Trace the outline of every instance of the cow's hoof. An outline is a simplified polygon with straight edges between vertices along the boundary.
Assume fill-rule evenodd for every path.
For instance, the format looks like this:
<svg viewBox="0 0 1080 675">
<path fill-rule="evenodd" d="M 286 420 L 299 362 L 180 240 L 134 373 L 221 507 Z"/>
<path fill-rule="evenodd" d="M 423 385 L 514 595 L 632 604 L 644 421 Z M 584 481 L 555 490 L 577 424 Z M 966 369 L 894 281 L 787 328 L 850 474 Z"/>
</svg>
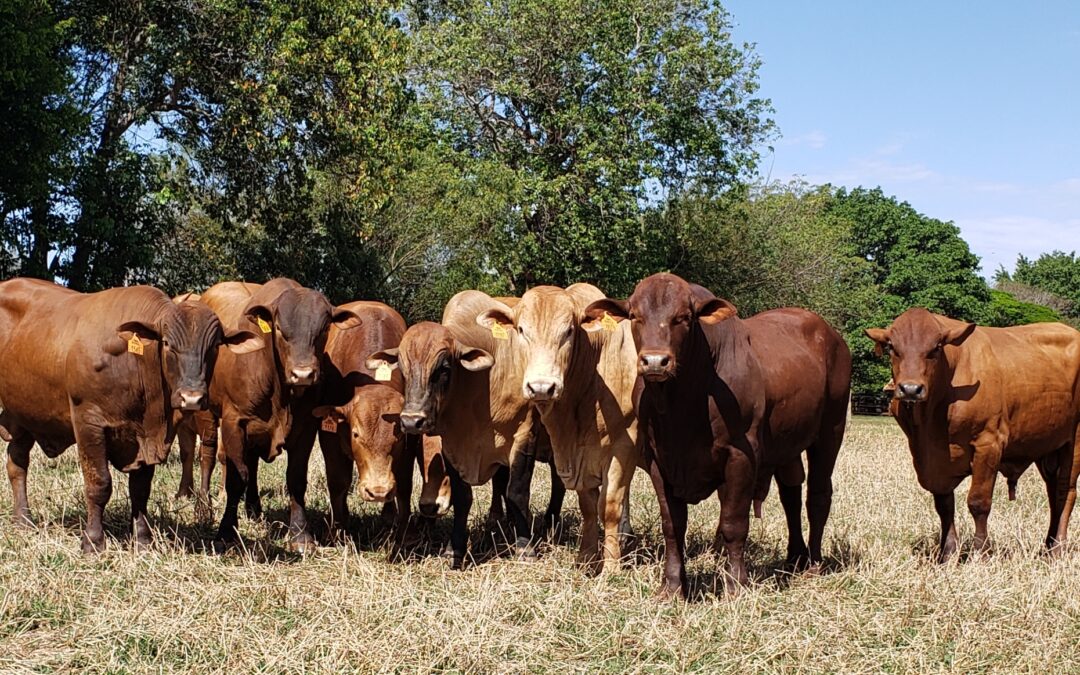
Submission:
<svg viewBox="0 0 1080 675">
<path fill-rule="evenodd" d="M 245 503 L 245 512 L 249 520 L 256 522 L 261 522 L 264 518 L 261 504 L 255 504 Z"/>
<path fill-rule="evenodd" d="M 181 486 L 178 490 L 174 496 L 174 500 L 186 500 L 193 499 L 195 495 L 193 489 L 190 487 L 185 486 Z"/>
<path fill-rule="evenodd" d="M 28 512 L 25 513 L 17 514 L 12 518 L 12 523 L 15 528 L 21 530 L 31 530 L 37 527 L 31 518 Z"/>
<path fill-rule="evenodd" d="M 133 548 L 136 553 L 146 553 L 152 548 L 153 540 L 151 537 L 136 537 L 133 542 Z"/>
<path fill-rule="evenodd" d="M 293 538 L 288 542 L 287 547 L 291 552 L 297 553 L 303 555 L 314 553 L 318 547 L 314 539 L 310 534 L 304 533 Z"/>
<path fill-rule="evenodd" d="M 667 603 L 675 601 L 686 601 L 685 591 L 681 585 L 672 585 L 664 582 L 653 595 L 653 600 L 660 603 Z"/>
<path fill-rule="evenodd" d="M 84 536 L 81 543 L 82 554 L 92 556 L 104 552 L 106 546 L 104 536 L 98 541 L 93 540 L 88 537 Z"/>
<path fill-rule="evenodd" d="M 821 576 L 825 573 L 821 562 L 816 562 L 806 566 L 802 572 L 802 576 L 812 578 Z"/>
</svg>

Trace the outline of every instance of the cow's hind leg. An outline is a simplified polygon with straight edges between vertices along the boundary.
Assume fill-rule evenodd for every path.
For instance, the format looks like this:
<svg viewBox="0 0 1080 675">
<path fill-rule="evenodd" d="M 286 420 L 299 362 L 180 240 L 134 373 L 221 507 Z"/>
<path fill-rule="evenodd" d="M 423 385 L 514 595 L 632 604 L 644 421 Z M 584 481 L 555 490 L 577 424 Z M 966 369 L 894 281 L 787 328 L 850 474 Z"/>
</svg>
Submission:
<svg viewBox="0 0 1080 675">
<path fill-rule="evenodd" d="M 151 465 L 142 467 L 133 471 L 129 475 L 129 494 L 131 505 L 132 531 L 133 541 L 136 551 L 145 550 L 152 544 L 152 534 L 147 518 L 147 509 L 155 467 Z"/>
<path fill-rule="evenodd" d="M 1061 515 L 1061 519 L 1057 535 L 1058 551 L 1067 543 L 1069 522 L 1076 501 L 1077 491 L 1077 481 L 1080 476 L 1080 423 L 1074 430 L 1074 440 L 1071 446 L 1065 449 L 1069 459 L 1069 468 L 1067 482 L 1063 487 L 1065 491 L 1065 500 Z"/>
<path fill-rule="evenodd" d="M 83 474 L 87 511 L 87 520 L 82 539 L 82 552 L 89 554 L 103 551 L 105 547 L 105 537 L 103 527 L 103 513 L 112 493 L 112 481 L 109 467 L 103 430 L 95 427 L 76 426 L 76 436 L 81 469 Z"/>
<path fill-rule="evenodd" d="M 832 476 L 843 439 L 847 418 L 847 395 L 841 399 L 844 404 L 834 406 L 832 423 L 823 425 L 816 441 L 807 449 L 807 488 L 806 505 L 809 524 L 809 538 L 810 572 L 819 572 L 823 559 L 822 546 L 824 530 L 831 511 L 833 492 Z"/>
<path fill-rule="evenodd" d="M 7 470 L 13 496 L 13 524 L 18 527 L 33 527 L 33 522 L 30 516 L 27 495 L 27 476 L 30 458 L 30 452 L 34 443 L 33 436 L 23 435 L 13 439 L 7 447 Z"/>
</svg>

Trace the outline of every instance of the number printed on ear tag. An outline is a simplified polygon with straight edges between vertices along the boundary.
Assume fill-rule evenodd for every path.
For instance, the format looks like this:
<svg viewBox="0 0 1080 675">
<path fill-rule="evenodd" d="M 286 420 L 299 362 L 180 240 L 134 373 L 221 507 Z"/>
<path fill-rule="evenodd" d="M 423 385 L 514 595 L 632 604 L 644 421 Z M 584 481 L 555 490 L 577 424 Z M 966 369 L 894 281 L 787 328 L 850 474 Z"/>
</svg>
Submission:
<svg viewBox="0 0 1080 675">
<path fill-rule="evenodd" d="M 143 344 L 137 335 L 133 335 L 131 339 L 127 343 L 127 348 L 128 352 L 138 355 L 143 355 L 144 351 Z"/>
<path fill-rule="evenodd" d="M 494 322 L 491 327 L 492 336 L 496 339 L 503 340 L 507 340 L 509 336 L 508 332 L 505 326 L 499 323 Z"/>
<path fill-rule="evenodd" d="M 267 334 L 271 332 L 271 327 L 262 317 L 257 317 L 256 322 L 262 333 Z"/>
<path fill-rule="evenodd" d="M 375 372 L 375 381 L 386 382 L 391 380 L 392 368 L 385 362 L 378 366 Z"/>
<path fill-rule="evenodd" d="M 617 329 L 618 323 L 609 313 L 605 312 L 603 317 L 601 321 L 601 324 L 604 330 L 611 332 L 615 331 Z"/>
<path fill-rule="evenodd" d="M 332 433 L 337 433 L 338 425 L 337 420 L 330 416 L 322 418 L 321 426 L 321 430 Z"/>
</svg>

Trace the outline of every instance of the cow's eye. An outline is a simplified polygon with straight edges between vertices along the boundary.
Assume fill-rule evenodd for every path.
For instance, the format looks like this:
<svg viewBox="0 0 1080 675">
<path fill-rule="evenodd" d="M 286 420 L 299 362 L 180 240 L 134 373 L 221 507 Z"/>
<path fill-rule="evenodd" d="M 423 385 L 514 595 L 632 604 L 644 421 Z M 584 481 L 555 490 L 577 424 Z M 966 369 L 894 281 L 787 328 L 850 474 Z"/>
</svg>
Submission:
<svg viewBox="0 0 1080 675">
<path fill-rule="evenodd" d="M 167 348 L 171 345 L 170 344 L 168 340 L 164 338 L 162 338 L 161 343 L 163 347 Z"/>
<path fill-rule="evenodd" d="M 941 353 L 942 347 L 940 343 L 933 348 L 929 351 L 928 356 L 930 358 L 937 358 Z"/>
<path fill-rule="evenodd" d="M 573 328 L 572 324 L 571 326 L 567 326 L 566 330 L 564 332 L 564 338 L 568 338 L 572 335 L 574 326 Z"/>
</svg>

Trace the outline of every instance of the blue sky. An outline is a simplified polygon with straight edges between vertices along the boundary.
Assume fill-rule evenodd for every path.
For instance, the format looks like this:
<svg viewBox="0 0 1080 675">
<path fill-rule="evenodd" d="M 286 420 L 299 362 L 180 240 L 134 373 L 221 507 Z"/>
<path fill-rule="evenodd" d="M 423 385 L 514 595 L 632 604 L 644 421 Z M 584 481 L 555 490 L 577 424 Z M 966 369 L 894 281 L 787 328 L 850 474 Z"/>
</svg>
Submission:
<svg viewBox="0 0 1080 675">
<path fill-rule="evenodd" d="M 989 278 L 1001 263 L 1011 270 L 1019 253 L 1031 257 L 1053 249 L 1080 250 L 1080 0 L 1017 2 L 827 0 L 821 2 L 799 1 L 726 0 L 723 5 L 733 14 L 737 41 L 755 42 L 764 64 L 759 74 L 762 94 L 772 100 L 782 135 L 763 156 L 760 172 L 774 181 L 799 176 L 812 183 L 882 188 L 929 216 L 955 222 L 982 262 L 982 273 Z"/>
</svg>

